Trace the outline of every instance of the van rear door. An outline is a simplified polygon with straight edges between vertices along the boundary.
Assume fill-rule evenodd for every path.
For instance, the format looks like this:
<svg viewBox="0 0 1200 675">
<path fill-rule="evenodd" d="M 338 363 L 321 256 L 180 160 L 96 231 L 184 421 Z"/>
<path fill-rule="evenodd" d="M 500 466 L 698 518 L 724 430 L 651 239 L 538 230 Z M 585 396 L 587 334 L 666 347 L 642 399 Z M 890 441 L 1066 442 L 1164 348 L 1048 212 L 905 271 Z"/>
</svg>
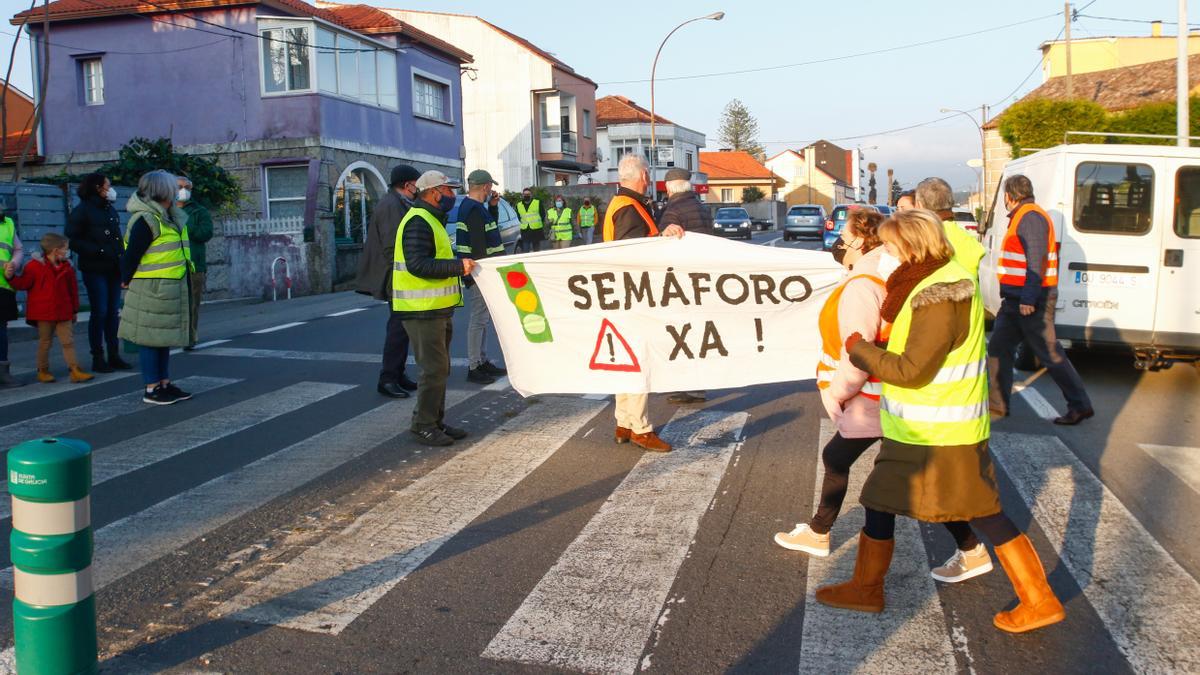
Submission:
<svg viewBox="0 0 1200 675">
<path fill-rule="evenodd" d="M 1064 204 L 1064 225 L 1068 229 L 1060 252 L 1058 317 L 1059 335 L 1065 338 L 1092 342 L 1148 344 L 1152 336 L 1156 307 L 1155 288 L 1159 264 L 1162 223 L 1156 226 L 1154 217 L 1156 183 L 1163 180 L 1149 160 L 1071 154 L 1067 163 L 1068 176 L 1073 176 L 1070 204 Z"/>
<path fill-rule="evenodd" d="M 1200 349 L 1200 165 L 1182 165 L 1175 172 L 1173 210 L 1170 218 L 1165 224 L 1162 240 L 1161 267 L 1159 274 L 1158 302 L 1156 311 L 1154 345 L 1164 347 Z"/>
</svg>

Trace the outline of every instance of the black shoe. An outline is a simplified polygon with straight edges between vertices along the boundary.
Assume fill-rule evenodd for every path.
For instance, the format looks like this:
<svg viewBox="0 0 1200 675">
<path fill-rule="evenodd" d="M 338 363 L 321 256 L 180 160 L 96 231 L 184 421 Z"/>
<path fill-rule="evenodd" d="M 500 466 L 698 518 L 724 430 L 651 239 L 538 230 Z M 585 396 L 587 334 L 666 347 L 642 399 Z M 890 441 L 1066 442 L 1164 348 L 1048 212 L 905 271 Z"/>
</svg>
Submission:
<svg viewBox="0 0 1200 675">
<path fill-rule="evenodd" d="M 495 378 L 484 372 L 481 366 L 468 370 L 467 379 L 469 382 L 478 384 L 487 385 L 491 384 L 495 382 Z"/>
<path fill-rule="evenodd" d="M 399 399 L 409 398 L 410 394 L 399 383 L 379 383 L 376 390 L 381 394 L 390 398 Z"/>
<path fill-rule="evenodd" d="M 95 373 L 110 373 L 114 372 L 114 368 L 109 365 L 103 357 L 93 357 L 92 364 L 92 371 Z"/>
<path fill-rule="evenodd" d="M 1094 416 L 1094 410 L 1090 408 L 1080 411 L 1072 410 L 1068 410 L 1067 414 L 1053 420 L 1053 424 L 1060 425 L 1071 426 L 1079 424 L 1081 422 Z"/>
<path fill-rule="evenodd" d="M 181 389 L 173 383 L 169 383 L 163 388 L 178 401 L 188 400 L 192 398 L 192 394 Z"/>
<path fill-rule="evenodd" d="M 179 399 L 172 395 L 162 384 L 155 386 L 153 390 L 144 393 L 143 402 L 158 405 L 168 405 L 176 403 Z"/>
<path fill-rule="evenodd" d="M 688 392 L 679 392 L 670 395 L 667 399 L 669 403 L 680 404 L 689 404 L 705 402 L 706 400 L 706 396 L 702 394 L 696 394 Z"/>
<path fill-rule="evenodd" d="M 490 362 L 485 360 L 477 368 L 486 374 L 497 378 L 506 376 L 508 372 L 507 369 L 499 367 Z"/>
<path fill-rule="evenodd" d="M 108 365 L 115 370 L 131 370 L 133 366 L 123 360 L 117 355 L 110 355 L 108 361 Z"/>
<path fill-rule="evenodd" d="M 436 427 L 431 428 L 419 429 L 411 429 L 410 431 L 416 438 L 419 443 L 430 446 L 447 446 L 453 444 L 454 439 L 442 430 Z"/>
<path fill-rule="evenodd" d="M 196 350 L 195 346 L 191 345 L 181 348 L 186 352 L 191 352 Z"/>
<path fill-rule="evenodd" d="M 418 388 L 418 384 L 414 381 L 408 378 L 406 375 L 402 374 L 399 379 L 398 383 L 401 388 L 408 391 L 416 391 Z"/>
<path fill-rule="evenodd" d="M 462 429 L 451 426 L 443 423 L 439 423 L 438 428 L 445 434 L 455 440 L 460 440 L 465 438 L 468 436 L 468 432 Z"/>
</svg>

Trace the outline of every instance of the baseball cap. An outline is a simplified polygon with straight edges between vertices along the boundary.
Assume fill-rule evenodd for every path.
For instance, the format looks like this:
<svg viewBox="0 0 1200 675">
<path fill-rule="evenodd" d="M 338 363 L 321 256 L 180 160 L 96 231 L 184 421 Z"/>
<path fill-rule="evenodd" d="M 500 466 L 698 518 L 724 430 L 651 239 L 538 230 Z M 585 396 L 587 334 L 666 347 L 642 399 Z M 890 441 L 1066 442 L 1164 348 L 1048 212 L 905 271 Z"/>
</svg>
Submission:
<svg viewBox="0 0 1200 675">
<path fill-rule="evenodd" d="M 677 168 L 672 168 L 667 171 L 664 177 L 664 181 L 671 181 L 690 180 L 692 173 L 685 169 L 676 167 Z"/>
<path fill-rule="evenodd" d="M 499 185 L 487 170 L 478 169 L 473 171 L 467 176 L 467 185 L 482 185 L 487 183 L 491 183 L 494 185 Z"/>
<path fill-rule="evenodd" d="M 418 191 L 422 191 L 445 185 L 454 188 L 461 187 L 460 183 L 450 178 L 440 171 L 430 170 L 422 174 L 416 181 L 416 187 Z"/>
<path fill-rule="evenodd" d="M 393 187 L 407 182 L 416 181 L 420 176 L 420 172 L 410 165 L 398 165 L 392 168 L 390 178 L 390 186 Z"/>
</svg>

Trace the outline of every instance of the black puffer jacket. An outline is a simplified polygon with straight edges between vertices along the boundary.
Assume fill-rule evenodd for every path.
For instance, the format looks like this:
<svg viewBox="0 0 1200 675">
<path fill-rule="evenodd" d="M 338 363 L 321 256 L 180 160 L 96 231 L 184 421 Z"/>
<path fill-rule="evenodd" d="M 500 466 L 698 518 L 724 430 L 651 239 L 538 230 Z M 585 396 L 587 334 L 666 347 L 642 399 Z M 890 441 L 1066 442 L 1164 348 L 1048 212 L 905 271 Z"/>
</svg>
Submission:
<svg viewBox="0 0 1200 675">
<path fill-rule="evenodd" d="M 673 224 L 681 226 L 685 231 L 712 234 L 713 230 L 713 220 L 709 209 L 699 198 L 695 192 L 690 191 L 671 195 L 666 205 L 658 217 L 658 227 L 660 231 Z"/>
<path fill-rule="evenodd" d="M 70 213 L 64 232 L 70 241 L 70 249 L 78 255 L 79 269 L 83 272 L 119 275 L 121 258 L 124 248 L 119 215 L 111 202 L 95 194 L 81 201 Z"/>
</svg>

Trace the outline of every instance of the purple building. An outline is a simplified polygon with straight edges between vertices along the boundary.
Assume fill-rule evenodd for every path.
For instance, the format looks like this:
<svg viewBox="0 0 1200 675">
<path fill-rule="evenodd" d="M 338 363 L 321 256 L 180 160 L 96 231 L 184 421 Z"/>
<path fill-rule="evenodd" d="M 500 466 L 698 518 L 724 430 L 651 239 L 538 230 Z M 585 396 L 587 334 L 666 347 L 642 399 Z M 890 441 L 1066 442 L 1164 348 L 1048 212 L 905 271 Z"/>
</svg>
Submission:
<svg viewBox="0 0 1200 675">
<path fill-rule="evenodd" d="M 215 157 L 240 180 L 246 197 L 236 214 L 226 214 L 224 234 L 304 232 L 298 286 L 312 292 L 328 291 L 352 278 L 371 205 L 385 190 L 389 168 L 401 162 L 463 176 L 463 139 L 460 76 L 472 55 L 370 6 L 354 5 L 323 9 L 298 0 L 178 0 L 168 4 L 125 0 L 57 0 L 50 3 L 50 53 L 43 122 L 37 132 L 42 162 L 29 167 L 32 175 L 53 175 L 66 167 L 75 174 L 115 159 L 118 148 L 133 137 L 170 137 L 178 151 Z M 229 244 L 219 239 L 210 244 L 210 293 L 238 294 L 239 261 L 222 256 Z M 12 17 L 31 37 L 35 86 L 41 82 L 43 7 Z"/>
</svg>

